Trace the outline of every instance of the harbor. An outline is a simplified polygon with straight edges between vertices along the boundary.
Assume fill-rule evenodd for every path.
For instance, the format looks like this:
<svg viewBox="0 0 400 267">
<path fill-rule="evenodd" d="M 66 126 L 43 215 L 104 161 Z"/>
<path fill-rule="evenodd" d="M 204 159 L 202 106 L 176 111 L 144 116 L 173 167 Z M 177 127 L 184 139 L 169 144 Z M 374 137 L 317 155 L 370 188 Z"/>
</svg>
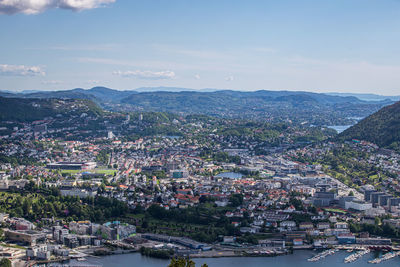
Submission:
<svg viewBox="0 0 400 267">
<path fill-rule="evenodd" d="M 326 250 L 318 254 L 313 257 L 308 259 L 308 261 L 313 262 L 315 262 L 325 258 L 326 257 L 330 255 L 332 255 L 339 250 L 335 249 L 328 249 L 330 250 Z"/>
<path fill-rule="evenodd" d="M 353 262 L 357 260 L 363 256 L 371 252 L 370 251 L 367 247 L 367 249 L 363 249 L 346 257 L 344 260 L 345 263 L 349 263 Z"/>
<path fill-rule="evenodd" d="M 316 255 L 318 252 L 311 250 L 294 251 L 294 253 L 279 257 L 229 257 L 207 258 L 194 258 L 193 261 L 200 266 L 205 263 L 210 267 L 244 266 L 249 267 L 267 266 L 282 267 L 292 266 L 301 267 L 309 267 L 316 266 L 316 264 L 322 264 L 326 267 L 341 267 L 345 265 L 356 267 L 363 267 L 367 265 L 374 266 L 367 261 L 373 260 L 375 256 L 374 253 L 370 253 L 349 264 L 344 264 L 343 259 L 350 254 L 344 248 L 328 256 L 321 260 L 314 263 L 307 260 Z M 114 255 L 97 258 L 88 257 L 86 261 L 81 262 L 74 260 L 64 263 L 73 266 L 91 265 L 100 266 L 135 266 L 158 267 L 163 267 L 168 266 L 170 260 L 151 258 L 140 255 L 140 253 L 133 253 L 131 254 Z M 380 263 L 379 266 L 386 267 L 394 267 L 400 265 L 400 257 L 396 257 Z"/>
<path fill-rule="evenodd" d="M 400 252 L 390 252 L 385 254 L 382 256 L 383 257 L 377 258 L 373 260 L 367 261 L 370 263 L 377 264 L 382 262 L 385 261 L 392 259 L 400 255 Z"/>
<path fill-rule="evenodd" d="M 324 259 L 328 256 L 332 255 L 341 250 L 344 252 L 345 251 L 352 254 L 346 256 L 343 260 L 344 263 L 351 263 L 355 262 L 360 259 L 364 256 L 372 252 L 372 250 L 368 247 L 359 246 L 355 247 L 349 246 L 338 246 L 338 247 L 322 251 L 315 255 L 307 259 L 308 262 L 316 262 Z M 368 259 L 368 263 L 374 264 L 378 264 L 395 258 L 400 256 L 400 251 L 396 251 L 392 251 L 385 253 L 380 257 L 369 260 Z M 393 247 L 392 249 L 397 249 Z"/>
</svg>

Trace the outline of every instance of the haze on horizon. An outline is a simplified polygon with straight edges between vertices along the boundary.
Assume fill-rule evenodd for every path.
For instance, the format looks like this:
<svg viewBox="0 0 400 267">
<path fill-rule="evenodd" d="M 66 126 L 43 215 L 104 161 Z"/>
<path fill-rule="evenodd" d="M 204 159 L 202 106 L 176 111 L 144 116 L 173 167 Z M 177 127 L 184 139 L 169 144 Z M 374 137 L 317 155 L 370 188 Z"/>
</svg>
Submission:
<svg viewBox="0 0 400 267">
<path fill-rule="evenodd" d="M 121 90 L 129 90 L 141 87 L 169 86 L 199 89 L 206 88 L 244 90 L 299 90 L 319 92 L 372 93 L 386 95 L 399 95 L 400 53 L 400 0 L 342 0 L 330 1 L 308 0 L 301 1 L 291 0 L 270 1 L 264 0 L 241 1 L 237 0 L 204 1 L 162 0 L 131 1 L 123 0 L 83 0 L 79 1 L 59 0 L 0 0 L 0 24 L 2 28 L 0 40 L 0 89 L 17 91 L 28 90 L 59 90 L 79 87 L 88 88 L 99 85 Z"/>
</svg>

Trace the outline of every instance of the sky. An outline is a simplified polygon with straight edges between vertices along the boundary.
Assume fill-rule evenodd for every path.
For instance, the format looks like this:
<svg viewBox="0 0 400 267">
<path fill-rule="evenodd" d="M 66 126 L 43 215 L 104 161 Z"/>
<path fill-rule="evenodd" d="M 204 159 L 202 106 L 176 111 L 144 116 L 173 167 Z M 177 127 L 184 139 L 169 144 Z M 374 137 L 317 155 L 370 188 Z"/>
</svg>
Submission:
<svg viewBox="0 0 400 267">
<path fill-rule="evenodd" d="M 320 92 L 374 93 L 386 95 L 400 95 L 400 0 L 337 0 L 331 1 L 309 0 L 161 0 L 0 0 L 0 89 L 16 91 L 29 90 L 56 90 L 102 86 L 122 90 L 130 90 L 141 87 L 155 87 L 160 86 L 192 88 L 196 89 L 209 88 L 243 90 L 300 90 Z"/>
</svg>

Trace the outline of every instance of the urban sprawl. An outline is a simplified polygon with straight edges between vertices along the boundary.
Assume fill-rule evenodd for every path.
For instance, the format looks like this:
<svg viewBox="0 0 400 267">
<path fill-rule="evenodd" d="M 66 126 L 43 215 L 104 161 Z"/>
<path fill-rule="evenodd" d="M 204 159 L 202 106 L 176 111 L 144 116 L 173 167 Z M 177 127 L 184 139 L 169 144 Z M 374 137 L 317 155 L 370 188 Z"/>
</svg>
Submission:
<svg viewBox="0 0 400 267">
<path fill-rule="evenodd" d="M 144 255 L 163 258 L 178 256 L 203 257 L 248 256 L 272 256 L 288 254 L 297 249 L 328 248 L 309 261 L 317 261 L 341 249 L 355 251 L 343 261 L 352 262 L 372 250 L 394 251 L 377 260 L 374 264 L 399 254 L 400 202 L 399 190 L 400 155 L 391 150 L 383 149 L 371 143 L 357 140 L 349 142 L 309 142 L 303 138 L 310 135 L 310 130 L 299 127 L 276 128 L 267 133 L 250 124 L 232 120 L 220 125 L 218 119 L 178 117 L 156 124 L 173 129 L 172 134 L 143 134 L 129 135 L 129 131 L 152 126 L 147 113 L 111 115 L 101 122 L 84 112 L 73 118 L 62 115 L 31 122 L 5 122 L 0 131 L 0 153 L 1 157 L 0 188 L 1 256 L 10 259 L 15 266 L 27 266 L 54 261 L 61 262 L 72 258 L 81 259 L 90 255 L 104 255 L 116 253 L 139 252 Z M 371 172 L 365 174 L 356 173 L 358 164 Z M 335 155 L 344 161 L 331 161 L 328 155 Z M 233 132 L 247 127 L 251 133 Z M 162 116 L 152 114 L 156 121 Z M 348 149 L 355 152 L 345 154 Z"/>
</svg>

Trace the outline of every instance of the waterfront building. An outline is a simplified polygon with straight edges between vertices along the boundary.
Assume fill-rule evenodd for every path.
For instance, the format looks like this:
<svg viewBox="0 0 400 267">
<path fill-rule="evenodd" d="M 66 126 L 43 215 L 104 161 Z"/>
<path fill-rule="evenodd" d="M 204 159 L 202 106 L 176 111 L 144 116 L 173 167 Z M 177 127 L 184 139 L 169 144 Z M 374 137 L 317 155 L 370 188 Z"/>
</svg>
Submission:
<svg viewBox="0 0 400 267">
<path fill-rule="evenodd" d="M 337 236 L 338 242 L 340 244 L 354 244 L 356 243 L 356 239 L 354 235 L 350 233 L 346 233 L 348 234 L 341 234 Z"/>
<path fill-rule="evenodd" d="M 29 244 L 30 245 L 34 245 L 39 242 L 43 241 L 43 243 L 46 239 L 46 234 L 40 231 L 28 230 L 6 230 L 5 233 L 5 238 L 8 240 L 20 242 Z"/>
</svg>

